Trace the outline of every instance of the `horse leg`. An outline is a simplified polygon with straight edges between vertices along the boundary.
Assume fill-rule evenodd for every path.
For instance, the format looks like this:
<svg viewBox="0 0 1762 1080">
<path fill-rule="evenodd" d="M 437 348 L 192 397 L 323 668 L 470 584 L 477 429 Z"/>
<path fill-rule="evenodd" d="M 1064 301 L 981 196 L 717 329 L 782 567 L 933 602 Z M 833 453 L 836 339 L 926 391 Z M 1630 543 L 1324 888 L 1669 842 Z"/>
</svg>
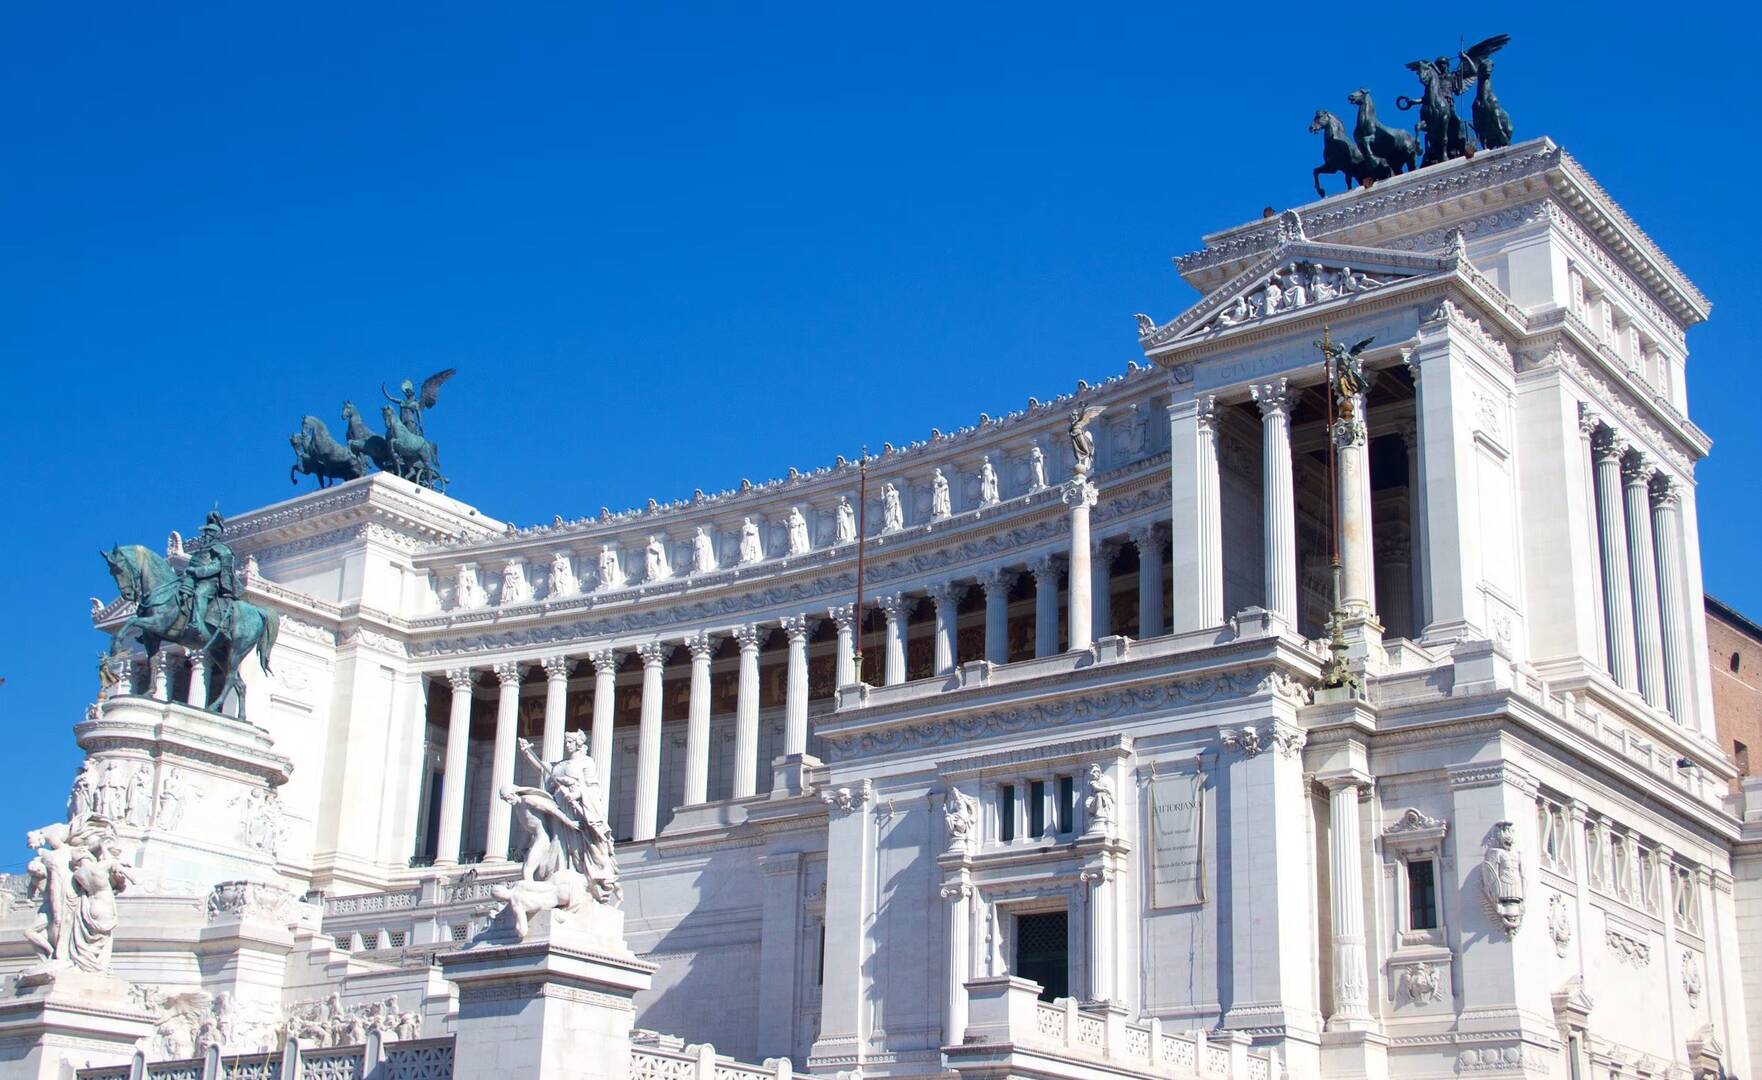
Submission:
<svg viewBox="0 0 1762 1080">
<path fill-rule="evenodd" d="M 1330 173 L 1335 170 L 1324 164 L 1315 168 L 1312 174 L 1315 189 L 1317 193 L 1318 197 L 1325 197 L 1325 192 L 1320 180 L 1320 176 L 1325 173 Z"/>
</svg>

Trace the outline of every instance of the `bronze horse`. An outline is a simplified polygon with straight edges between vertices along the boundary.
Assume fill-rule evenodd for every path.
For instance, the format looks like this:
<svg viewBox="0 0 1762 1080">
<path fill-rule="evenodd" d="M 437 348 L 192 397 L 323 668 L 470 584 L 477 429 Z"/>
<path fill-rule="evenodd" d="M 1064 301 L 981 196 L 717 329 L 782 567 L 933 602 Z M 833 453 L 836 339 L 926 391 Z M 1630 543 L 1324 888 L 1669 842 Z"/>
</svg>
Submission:
<svg viewBox="0 0 1762 1080">
<path fill-rule="evenodd" d="M 1308 131 L 1323 134 L 1323 164 L 1313 170 L 1314 183 L 1318 196 L 1326 196 L 1319 177 L 1324 174 L 1340 173 L 1346 177 L 1346 190 L 1350 191 L 1354 184 L 1369 186 L 1376 178 L 1374 169 L 1354 141 L 1347 137 L 1344 125 L 1338 117 L 1326 110 L 1317 110 Z"/>
<path fill-rule="evenodd" d="M 1418 139 L 1411 133 L 1382 124 L 1378 119 L 1373 98 L 1367 88 L 1360 88 L 1348 95 L 1347 101 L 1358 108 L 1354 131 L 1354 141 L 1378 180 L 1417 168 L 1420 152 Z"/>
</svg>

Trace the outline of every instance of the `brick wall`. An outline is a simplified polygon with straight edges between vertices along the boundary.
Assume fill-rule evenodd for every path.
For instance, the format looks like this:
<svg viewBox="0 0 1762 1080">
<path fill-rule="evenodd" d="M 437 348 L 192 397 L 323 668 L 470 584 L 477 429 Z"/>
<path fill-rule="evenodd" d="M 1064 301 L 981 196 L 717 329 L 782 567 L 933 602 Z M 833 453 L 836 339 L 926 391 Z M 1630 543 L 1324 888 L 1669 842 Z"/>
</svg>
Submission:
<svg viewBox="0 0 1762 1080">
<path fill-rule="evenodd" d="M 1720 744 L 1727 755 L 1733 758 L 1746 776 L 1762 775 L 1762 627 L 1709 596 L 1706 603 L 1707 634 L 1716 728 Z"/>
</svg>

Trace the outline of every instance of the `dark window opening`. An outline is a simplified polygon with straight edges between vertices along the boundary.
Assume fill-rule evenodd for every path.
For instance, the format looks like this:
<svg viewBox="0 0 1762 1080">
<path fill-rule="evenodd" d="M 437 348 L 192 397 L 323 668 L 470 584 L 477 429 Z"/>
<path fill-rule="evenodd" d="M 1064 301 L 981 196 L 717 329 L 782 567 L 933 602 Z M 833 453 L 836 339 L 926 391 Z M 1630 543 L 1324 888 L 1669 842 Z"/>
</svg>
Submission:
<svg viewBox="0 0 1762 1080">
<path fill-rule="evenodd" d="M 1741 660 L 1740 653 L 1734 651 L 1730 657 L 1729 664 L 1729 668 L 1731 672 L 1735 673 L 1739 672 Z"/>
<path fill-rule="evenodd" d="M 1046 834 L 1045 796 L 1046 782 L 1037 780 L 1030 782 L 1028 815 L 1029 819 L 1029 838 L 1038 838 Z"/>
<path fill-rule="evenodd" d="M 1430 859 L 1407 863 L 1408 882 L 1409 930 L 1429 930 L 1437 928 L 1435 865 Z"/>
<path fill-rule="evenodd" d="M 1015 920 L 1015 975 L 1038 983 L 1042 988 L 1039 999 L 1049 1001 L 1068 995 L 1068 919 L 1064 911 L 1018 915 Z"/>
<path fill-rule="evenodd" d="M 823 920 L 819 928 L 819 942 L 818 969 L 816 977 L 816 985 L 823 986 L 824 980 L 825 947 L 826 939 L 826 929 Z"/>
<path fill-rule="evenodd" d="M 1057 816 L 1056 831 L 1061 834 L 1070 834 L 1074 829 L 1074 820 L 1075 794 L 1073 777 L 1062 776 L 1057 778 L 1057 799 L 1056 806 Z"/>
<path fill-rule="evenodd" d="M 1015 839 L 1015 789 L 1013 784 L 1005 784 L 998 787 L 998 836 L 1001 843 L 1009 843 Z"/>
<path fill-rule="evenodd" d="M 1744 775 L 1750 775 L 1750 763 L 1747 745 L 1741 741 L 1734 740 L 1733 744 L 1734 748 L 1733 754 L 1737 768 Z"/>
</svg>

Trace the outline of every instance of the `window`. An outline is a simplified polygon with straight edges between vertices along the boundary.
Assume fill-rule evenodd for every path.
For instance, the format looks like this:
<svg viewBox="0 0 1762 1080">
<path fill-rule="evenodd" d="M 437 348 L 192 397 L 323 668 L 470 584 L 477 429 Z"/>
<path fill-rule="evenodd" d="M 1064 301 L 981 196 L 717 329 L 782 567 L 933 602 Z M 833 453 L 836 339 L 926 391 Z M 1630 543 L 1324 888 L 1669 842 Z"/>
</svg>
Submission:
<svg viewBox="0 0 1762 1080">
<path fill-rule="evenodd" d="M 1012 974 L 1039 983 L 1042 988 L 1039 999 L 1049 1001 L 1069 995 L 1068 972 L 1068 921 L 1066 911 L 1021 914 L 1015 917 L 1015 963 Z"/>
<path fill-rule="evenodd" d="M 1747 745 L 1741 741 L 1734 740 L 1733 747 L 1733 755 L 1736 766 L 1742 775 L 1750 775 L 1750 768 L 1748 750 Z"/>
<path fill-rule="evenodd" d="M 399 930 L 393 930 L 388 932 L 389 942 L 390 947 L 395 948 L 403 948 L 406 943 L 406 932 Z"/>
<path fill-rule="evenodd" d="M 998 785 L 997 792 L 998 835 L 999 843 L 1009 843 L 1015 839 L 1015 788 L 1013 784 Z"/>
<path fill-rule="evenodd" d="M 1741 653 L 1734 651 L 1731 655 L 1729 661 L 1729 668 L 1732 673 L 1739 673 L 1741 664 Z"/>
<path fill-rule="evenodd" d="M 466 941 L 469 936 L 469 924 L 453 924 L 450 929 L 450 935 L 453 942 L 457 943 Z"/>
<path fill-rule="evenodd" d="M 1068 834 L 1075 830 L 1075 788 L 1073 776 L 1061 776 L 1057 778 L 1056 831 L 1061 834 Z"/>
<path fill-rule="evenodd" d="M 339 951 L 347 952 L 351 950 L 352 942 L 352 935 L 348 934 L 340 934 L 334 936 L 333 940 L 335 948 Z"/>
<path fill-rule="evenodd" d="M 1407 867 L 1409 930 L 1430 930 L 1438 928 L 1436 878 L 1435 863 L 1429 859 L 1408 862 Z"/>
<path fill-rule="evenodd" d="M 1029 837 L 1038 838 L 1048 833 L 1046 814 L 1046 781 L 1036 780 L 1030 782 L 1028 814 L 1029 822 Z"/>
</svg>

